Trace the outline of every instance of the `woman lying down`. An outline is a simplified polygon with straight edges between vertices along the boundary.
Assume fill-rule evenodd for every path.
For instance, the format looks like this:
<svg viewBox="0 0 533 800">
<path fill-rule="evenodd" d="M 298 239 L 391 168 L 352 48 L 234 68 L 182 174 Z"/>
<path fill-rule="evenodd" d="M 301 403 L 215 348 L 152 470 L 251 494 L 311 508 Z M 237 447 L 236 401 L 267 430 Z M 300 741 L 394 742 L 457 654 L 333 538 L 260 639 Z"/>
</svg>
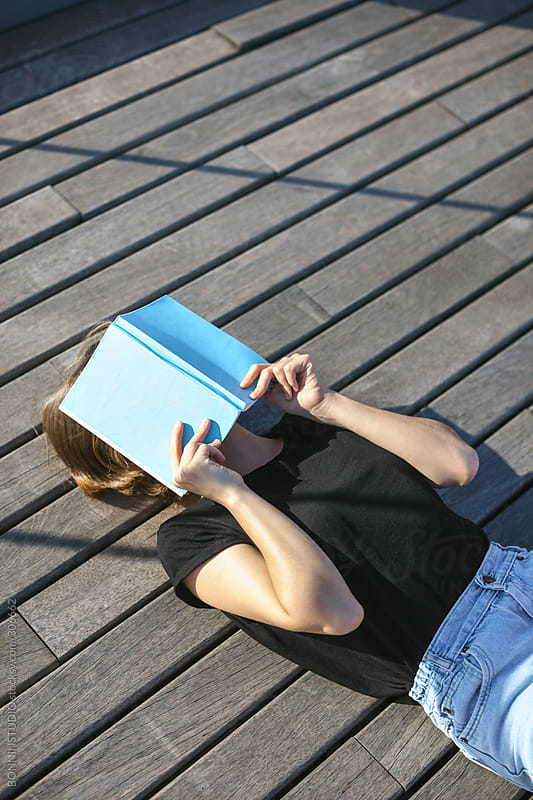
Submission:
<svg viewBox="0 0 533 800">
<path fill-rule="evenodd" d="M 241 382 L 243 389 L 259 379 L 252 400 L 264 396 L 286 414 L 268 436 L 258 436 L 236 423 L 224 440 L 205 441 L 210 422 L 206 419 L 182 448 L 183 423 L 177 419 L 169 450 L 175 483 L 197 499 L 160 526 L 157 552 L 178 596 L 191 606 L 220 609 L 244 631 L 270 649 L 305 668 L 366 695 L 416 701 L 467 757 L 523 788 L 533 790 L 533 551 L 489 542 L 483 528 L 449 510 L 434 488 L 465 485 L 475 477 L 478 455 L 449 426 L 433 420 L 406 416 L 367 406 L 326 388 L 308 354 L 295 353 L 272 364 L 255 364 Z M 106 329 L 103 325 L 88 341 L 65 385 L 47 402 L 43 415 L 43 430 L 83 491 L 91 496 L 110 489 L 127 494 L 158 495 L 178 506 L 184 501 L 57 409 Z"/>
</svg>

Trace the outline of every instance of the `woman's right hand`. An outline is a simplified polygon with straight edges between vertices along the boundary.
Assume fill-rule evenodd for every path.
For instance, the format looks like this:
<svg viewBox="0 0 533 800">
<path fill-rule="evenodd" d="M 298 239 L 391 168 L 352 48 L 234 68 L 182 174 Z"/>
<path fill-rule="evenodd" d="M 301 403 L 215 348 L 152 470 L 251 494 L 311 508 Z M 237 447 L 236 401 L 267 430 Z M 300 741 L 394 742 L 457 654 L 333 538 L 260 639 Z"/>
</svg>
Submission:
<svg viewBox="0 0 533 800">
<path fill-rule="evenodd" d="M 240 488 L 245 485 L 242 476 L 238 473 L 223 466 L 226 458 L 219 449 L 221 443 L 221 439 L 214 439 L 210 444 L 203 442 L 210 426 L 210 420 L 205 418 L 184 448 L 182 448 L 183 422 L 177 422 L 172 434 L 170 452 L 174 484 L 179 487 L 217 502 L 223 503 L 232 489 Z"/>
</svg>

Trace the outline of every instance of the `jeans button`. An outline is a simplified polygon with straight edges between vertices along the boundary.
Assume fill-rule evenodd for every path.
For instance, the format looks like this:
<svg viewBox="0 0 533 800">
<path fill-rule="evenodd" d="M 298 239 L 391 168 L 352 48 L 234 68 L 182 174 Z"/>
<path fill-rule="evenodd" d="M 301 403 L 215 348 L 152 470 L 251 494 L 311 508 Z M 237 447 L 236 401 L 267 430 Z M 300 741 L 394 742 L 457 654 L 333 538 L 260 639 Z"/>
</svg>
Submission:
<svg viewBox="0 0 533 800">
<path fill-rule="evenodd" d="M 495 582 L 495 578 L 493 576 L 489 575 L 484 575 L 483 578 L 484 582 L 489 584 Z"/>
</svg>

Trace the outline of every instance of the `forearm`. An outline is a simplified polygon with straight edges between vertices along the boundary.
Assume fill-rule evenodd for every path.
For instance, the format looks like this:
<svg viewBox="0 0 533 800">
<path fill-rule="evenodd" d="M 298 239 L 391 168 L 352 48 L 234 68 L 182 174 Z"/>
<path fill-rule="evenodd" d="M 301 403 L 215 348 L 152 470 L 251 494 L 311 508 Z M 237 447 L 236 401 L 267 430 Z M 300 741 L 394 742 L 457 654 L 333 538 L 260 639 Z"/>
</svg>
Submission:
<svg viewBox="0 0 533 800">
<path fill-rule="evenodd" d="M 369 406 L 354 400 L 336 392 L 330 392 L 320 412 L 320 421 L 348 429 L 405 460 L 438 486 L 464 485 L 473 478 L 477 471 L 478 461 L 476 452 L 470 447 L 448 426 L 438 421 L 419 417 L 413 417 Z"/>
<path fill-rule="evenodd" d="M 223 503 L 241 526 L 261 553 L 267 567 L 275 594 L 283 610 L 305 629 L 334 634 L 348 632 L 359 625 L 363 617 L 363 610 L 332 561 L 307 533 L 274 506 L 245 486 L 237 491 L 232 491 Z"/>
</svg>

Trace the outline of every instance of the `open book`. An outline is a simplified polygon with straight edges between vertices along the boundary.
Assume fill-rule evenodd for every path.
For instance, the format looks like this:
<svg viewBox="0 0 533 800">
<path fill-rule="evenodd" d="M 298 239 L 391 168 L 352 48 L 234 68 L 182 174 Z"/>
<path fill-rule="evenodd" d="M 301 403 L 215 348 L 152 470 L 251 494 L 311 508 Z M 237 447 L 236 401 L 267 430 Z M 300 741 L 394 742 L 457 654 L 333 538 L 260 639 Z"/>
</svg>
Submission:
<svg viewBox="0 0 533 800">
<path fill-rule="evenodd" d="M 245 345 L 168 296 L 163 297 L 132 312 L 117 317 L 107 330 L 89 361 L 59 407 L 62 411 L 106 442 L 180 496 L 187 491 L 174 485 L 169 452 L 172 431 L 177 421 L 184 422 L 182 442 L 183 448 L 206 416 L 212 422 L 204 442 L 210 442 L 215 438 L 224 439 L 240 414 L 256 402 L 249 397 L 257 382 L 242 390 L 239 385 L 252 363 L 269 363 Z"/>
</svg>

